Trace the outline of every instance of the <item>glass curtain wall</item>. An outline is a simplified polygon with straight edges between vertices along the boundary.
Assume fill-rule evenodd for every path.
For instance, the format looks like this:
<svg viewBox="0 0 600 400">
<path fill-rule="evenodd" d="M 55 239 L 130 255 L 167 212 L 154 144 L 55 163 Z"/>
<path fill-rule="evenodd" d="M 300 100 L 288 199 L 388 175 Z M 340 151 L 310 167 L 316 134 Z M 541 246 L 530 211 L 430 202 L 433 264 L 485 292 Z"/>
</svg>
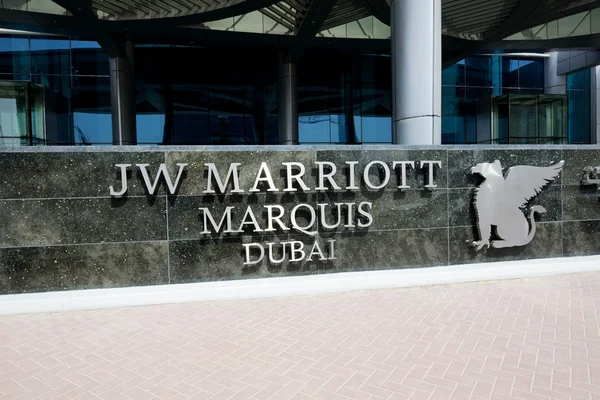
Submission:
<svg viewBox="0 0 600 400">
<path fill-rule="evenodd" d="M 544 62 L 542 58 L 530 57 L 493 56 L 483 55 L 470 57 L 460 61 L 443 71 L 442 76 L 442 143 L 447 144 L 470 144 L 490 142 L 492 125 L 491 118 L 492 96 L 511 93 L 532 94 L 542 94 L 544 90 Z"/>
<path fill-rule="evenodd" d="M 339 53 L 313 51 L 306 53 L 298 66 L 298 99 L 299 121 L 299 144 L 359 144 L 392 143 L 392 127 L 391 58 L 386 54 L 358 55 Z"/>
<path fill-rule="evenodd" d="M 590 68 L 579 72 L 567 75 L 567 94 L 569 102 L 568 107 L 568 137 L 569 143 L 576 144 L 586 144 L 591 143 L 591 90 L 590 86 L 591 72 Z"/>
<path fill-rule="evenodd" d="M 138 144 L 142 140 L 158 144 L 199 145 L 269 144 L 278 144 L 277 120 L 276 53 L 272 51 L 217 49 L 209 49 L 191 46 L 136 45 L 134 54 L 135 60 Z"/>
<path fill-rule="evenodd" d="M 108 56 L 95 42 L 77 41 L 62 37 L 10 36 L 0 36 L 0 82 L 20 81 L 36 84 L 30 87 L 38 90 L 30 103 L 32 128 L 35 132 L 33 144 L 49 145 L 104 144 L 111 144 L 112 140 L 108 70 Z M 3 116 L 16 113 L 3 101 Z M 0 123 L 3 133 L 9 121 L 4 116 Z M 26 145 L 25 141 L 13 142 L 12 145 Z"/>
</svg>

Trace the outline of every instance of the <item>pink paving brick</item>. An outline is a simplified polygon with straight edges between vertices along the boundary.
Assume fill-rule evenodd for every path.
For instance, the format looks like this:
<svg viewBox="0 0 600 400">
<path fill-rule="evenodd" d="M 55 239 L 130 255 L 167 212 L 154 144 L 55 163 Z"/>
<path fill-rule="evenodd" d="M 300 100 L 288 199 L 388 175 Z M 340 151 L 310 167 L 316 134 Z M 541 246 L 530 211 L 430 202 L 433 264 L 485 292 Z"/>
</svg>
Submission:
<svg viewBox="0 0 600 400">
<path fill-rule="evenodd" d="M 333 399 L 566 399 L 600 399 L 600 323 L 595 306 L 600 300 L 600 273 L 587 273 L 529 279 L 367 291 L 303 297 L 164 305 L 75 312 L 6 316 L 0 317 L 0 395 L 1 399 L 113 398 L 136 399 Z"/>
</svg>

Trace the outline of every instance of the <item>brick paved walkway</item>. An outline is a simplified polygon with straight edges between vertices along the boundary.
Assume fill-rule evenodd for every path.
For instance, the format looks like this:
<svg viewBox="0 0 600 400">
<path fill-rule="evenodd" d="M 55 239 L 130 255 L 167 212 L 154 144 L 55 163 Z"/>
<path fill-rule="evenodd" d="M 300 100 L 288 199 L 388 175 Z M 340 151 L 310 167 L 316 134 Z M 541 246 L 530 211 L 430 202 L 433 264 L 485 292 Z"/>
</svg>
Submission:
<svg viewBox="0 0 600 400">
<path fill-rule="evenodd" d="M 64 398 L 139 399 L 351 399 L 600 399 L 600 336 L 596 303 L 600 298 L 600 273 L 590 273 L 540 278 L 288 298 L 170 305 L 0 317 L 0 399 Z"/>
</svg>

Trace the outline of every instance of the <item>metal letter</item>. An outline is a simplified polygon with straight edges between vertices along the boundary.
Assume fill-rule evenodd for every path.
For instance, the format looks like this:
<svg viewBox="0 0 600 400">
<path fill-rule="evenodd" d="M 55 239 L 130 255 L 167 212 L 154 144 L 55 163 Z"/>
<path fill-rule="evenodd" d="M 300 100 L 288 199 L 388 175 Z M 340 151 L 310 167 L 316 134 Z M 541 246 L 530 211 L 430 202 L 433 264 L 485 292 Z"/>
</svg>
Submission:
<svg viewBox="0 0 600 400">
<path fill-rule="evenodd" d="M 325 260 L 327 259 L 323 253 L 321 249 L 318 241 L 315 241 L 312 249 L 307 259 L 307 261 L 312 261 L 312 257 L 315 255 L 317 255 L 319 256 L 319 260 Z"/>
<path fill-rule="evenodd" d="M 260 262 L 264 257 L 265 253 L 264 248 L 261 244 L 257 243 L 250 243 L 246 244 L 243 244 L 244 249 L 245 247 L 246 261 L 242 264 L 245 265 L 254 265 Z M 256 260 L 254 261 L 250 261 L 250 246 L 252 246 L 260 249 L 261 253 L 260 257 Z"/>
<path fill-rule="evenodd" d="M 290 230 L 290 228 L 286 227 L 284 223 L 280 220 L 283 216 L 285 211 L 283 206 L 279 205 L 266 205 L 268 218 L 268 227 L 264 231 L 273 231 L 277 230 L 273 226 L 273 221 L 277 222 L 280 227 L 284 231 Z M 278 216 L 273 214 L 273 209 L 279 210 Z"/>
<path fill-rule="evenodd" d="M 253 188 L 248 191 L 251 192 L 257 192 L 261 191 L 257 187 L 260 181 L 265 181 L 268 183 L 269 187 L 268 191 L 275 192 L 279 190 L 275 187 L 270 171 L 266 162 L 262 162 L 259 170 L 257 174 Z M 265 177 L 261 177 L 264 173 Z"/>
<path fill-rule="evenodd" d="M 154 183 L 151 183 L 150 178 L 148 172 L 146 168 L 150 164 L 136 164 L 140 169 L 147 189 L 150 195 L 153 195 L 155 192 L 161 177 L 161 175 L 164 175 L 168 188 L 170 194 L 175 194 L 177 188 L 179 184 L 180 179 L 185 168 L 189 164 L 183 163 L 178 163 L 177 166 L 179 166 L 179 170 L 174 184 L 172 183 L 168 172 L 165 164 L 160 164 L 158 172 L 154 180 Z"/>
<path fill-rule="evenodd" d="M 226 220 L 226 228 L 224 233 L 233 233 L 237 231 L 231 229 L 232 226 L 231 211 L 236 208 L 233 206 L 228 206 L 225 211 L 218 225 L 217 225 L 210 212 L 209 208 L 199 208 L 200 211 L 203 211 L 203 230 L 200 234 L 209 234 L 210 232 L 208 229 L 208 222 L 211 223 L 215 233 L 218 233 L 222 227 L 222 226 Z"/>
<path fill-rule="evenodd" d="M 315 162 L 318 166 L 318 178 L 319 186 L 314 189 L 316 190 L 325 191 L 329 189 L 323 184 L 326 177 L 332 188 L 336 190 L 340 190 L 341 189 L 335 182 L 332 177 L 334 176 L 337 170 L 336 165 L 331 162 L 323 161 L 325 162 Z M 324 167 L 325 165 L 329 166 L 331 170 L 327 175 L 324 171 Z"/>
<path fill-rule="evenodd" d="M 293 187 L 292 180 L 296 180 L 301 187 L 305 191 L 310 191 L 309 187 L 305 184 L 301 178 L 305 173 L 305 168 L 303 164 L 298 162 L 287 162 L 281 164 L 287 167 L 287 186 L 284 190 L 284 192 L 293 192 L 298 190 Z M 292 166 L 296 166 L 300 169 L 299 173 L 293 174 Z"/>
<path fill-rule="evenodd" d="M 132 165 L 130 164 L 115 164 L 115 168 L 116 167 L 121 169 L 121 175 L 122 187 L 121 191 L 117 192 L 114 190 L 113 186 L 109 186 L 110 195 L 113 196 L 120 197 L 124 195 L 127 191 L 127 173 L 126 169 Z"/>
<path fill-rule="evenodd" d="M 259 225 L 253 212 L 251 206 L 248 206 L 245 214 L 239 227 L 238 232 L 242 232 L 245 230 L 243 229 L 245 225 L 251 224 L 255 227 L 254 228 L 253 232 L 262 232 L 262 230 Z M 250 217 L 251 221 L 246 221 L 246 217 Z"/>
<path fill-rule="evenodd" d="M 484 247 L 503 248 L 527 245 L 533 238 L 536 232 L 535 213 L 545 213 L 546 209 L 539 205 L 531 206 L 526 216 L 523 211 L 534 198 L 547 186 L 555 180 L 563 169 L 564 160 L 548 167 L 522 166 L 514 166 L 510 168 L 504 178 L 500 161 L 496 160 L 492 163 L 481 163 L 471 168 L 471 173 L 480 175 L 485 179 L 478 188 L 473 200 L 477 216 L 477 223 L 480 239 L 471 244 L 478 251 Z M 490 241 L 492 225 L 496 227 L 496 233 L 501 239 Z"/>
<path fill-rule="evenodd" d="M 364 170 L 363 174 L 363 178 L 367 186 L 370 188 L 377 190 L 384 188 L 388 183 L 391 177 L 389 166 L 385 163 L 381 161 L 373 161 L 368 163 Z M 369 175 L 369 171 L 372 166 L 377 164 L 382 167 L 384 171 L 384 179 L 380 185 L 376 186 L 371 183 Z"/>
<path fill-rule="evenodd" d="M 326 229 L 335 229 L 341 224 L 341 220 L 342 216 L 341 207 L 345 203 L 333 203 L 337 208 L 337 222 L 333 225 L 329 225 L 326 220 L 326 213 L 325 208 L 330 204 L 323 203 L 317 204 L 318 210 L 319 208 L 321 226 Z"/>
<path fill-rule="evenodd" d="M 230 193 L 242 193 L 245 191 L 239 188 L 239 179 L 238 166 L 243 165 L 240 163 L 231 163 L 224 183 L 221 180 L 217 169 L 214 163 L 205 163 L 204 165 L 208 168 L 208 172 L 207 189 L 202 193 L 215 193 L 215 190 L 212 189 L 212 179 L 214 174 L 215 180 L 220 191 L 220 193 L 226 193 L 226 188 L 231 178 L 233 178 L 233 188 Z"/>
<path fill-rule="evenodd" d="M 292 227 L 297 230 L 305 234 L 312 236 L 316 235 L 318 231 L 311 232 L 306 230 L 313 226 L 316 221 L 316 213 L 313 207 L 307 204 L 299 204 L 292 209 L 290 218 L 291 218 Z M 304 207 L 308 209 L 310 213 L 311 219 L 309 223 L 306 227 L 301 227 L 297 222 L 296 217 L 296 213 L 300 207 Z"/>
<path fill-rule="evenodd" d="M 345 163 L 349 165 L 349 178 L 348 176 L 349 185 L 345 188 L 348 190 L 359 190 L 359 188 L 355 183 L 355 165 L 358 164 L 358 161 L 346 161 Z"/>
<path fill-rule="evenodd" d="M 266 244 L 268 245 L 269 251 L 269 261 L 273 264 L 279 264 L 286 260 L 286 250 L 285 250 L 287 242 L 281 242 L 282 248 L 282 258 L 279 260 L 275 260 L 273 256 L 273 245 L 277 243 L 274 242 L 267 242 Z"/>
<path fill-rule="evenodd" d="M 303 249 L 304 245 L 301 241 L 292 241 L 290 246 L 291 254 L 290 262 L 295 262 L 302 261 L 306 256 L 306 254 Z M 298 253 L 298 257 L 296 256 Z M 298 247 L 295 246 L 298 245 Z"/>
<path fill-rule="evenodd" d="M 336 260 L 334 251 L 335 245 L 336 240 L 332 239 L 329 239 L 328 242 L 330 246 L 329 247 L 329 256 L 328 260 Z"/>
<path fill-rule="evenodd" d="M 361 202 L 358 207 L 358 214 L 359 214 L 367 218 L 368 222 L 364 223 L 359 220 L 358 221 L 358 227 L 365 228 L 365 227 L 369 227 L 373 222 L 373 218 L 370 212 L 372 208 L 372 203 L 370 202 Z M 362 210 L 364 206 L 368 206 L 369 207 L 369 211 Z"/>
<path fill-rule="evenodd" d="M 427 188 L 436 188 L 437 186 L 434 182 L 434 166 L 437 165 L 441 170 L 442 166 L 441 161 L 421 161 L 421 168 L 423 168 L 427 165 L 429 167 L 428 172 L 428 184 L 424 186 Z"/>
<path fill-rule="evenodd" d="M 414 166 L 414 161 L 394 161 L 392 167 L 395 169 L 399 164 L 401 167 L 401 185 L 398 186 L 398 189 L 409 189 L 410 187 L 407 183 L 407 170 L 406 166 L 409 165 L 412 169 L 416 168 Z"/>
</svg>

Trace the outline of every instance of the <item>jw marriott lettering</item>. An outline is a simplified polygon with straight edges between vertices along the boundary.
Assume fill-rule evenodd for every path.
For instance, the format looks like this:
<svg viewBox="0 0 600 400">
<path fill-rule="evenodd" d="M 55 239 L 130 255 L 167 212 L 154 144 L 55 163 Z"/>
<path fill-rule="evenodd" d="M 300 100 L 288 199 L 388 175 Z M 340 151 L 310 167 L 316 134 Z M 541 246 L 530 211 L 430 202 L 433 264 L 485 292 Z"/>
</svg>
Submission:
<svg viewBox="0 0 600 400">
<path fill-rule="evenodd" d="M 323 241 L 317 238 L 318 232 L 334 231 L 342 227 L 351 230 L 365 230 L 373 223 L 372 202 L 341 202 L 308 204 L 299 201 L 289 211 L 279 204 L 265 204 L 260 214 L 250 205 L 236 213 L 236 206 L 228 206 L 218 215 L 208 207 L 199 207 L 199 221 L 202 225 L 201 235 L 229 234 L 234 235 L 247 233 L 260 234 L 282 232 L 297 232 L 314 238 L 312 246 L 298 240 L 243 243 L 244 265 L 255 265 L 267 257 L 270 264 L 278 264 L 285 261 L 294 262 L 335 259 L 335 240 L 330 239 Z M 341 165 L 326 161 L 314 162 L 314 171 L 307 171 L 305 165 L 299 162 L 283 162 L 277 171 L 272 171 L 266 162 L 262 162 L 256 171 L 251 171 L 253 178 L 246 188 L 241 186 L 240 173 L 244 167 L 241 163 L 230 163 L 226 169 L 219 170 L 215 163 L 204 163 L 204 174 L 206 178 L 202 193 L 206 196 L 213 196 L 230 194 L 247 196 L 261 192 L 269 193 L 318 192 L 338 191 L 355 192 L 362 188 L 373 192 L 388 189 L 402 190 L 409 189 L 408 178 L 410 171 L 416 169 L 424 169 L 424 188 L 436 189 L 435 170 L 442 168 L 442 162 L 433 160 L 387 162 L 375 160 L 362 165 L 357 161 L 346 161 Z M 179 186 L 186 175 L 189 163 L 177 163 L 177 174 L 170 174 L 165 163 L 159 165 L 153 178 L 150 171 L 152 166 L 145 164 L 115 164 L 121 181 L 118 191 L 113 185 L 109 187 L 110 195 L 116 198 L 126 196 L 128 189 L 128 170 L 137 168 L 141 174 L 143 183 L 148 194 L 154 196 L 161 181 L 165 182 L 169 195 L 176 195 Z M 273 176 L 284 176 L 284 185 L 276 185 Z M 311 188 L 307 183 L 313 174 L 316 178 L 316 184 Z M 344 177 L 344 185 L 340 184 L 340 176 Z"/>
</svg>

